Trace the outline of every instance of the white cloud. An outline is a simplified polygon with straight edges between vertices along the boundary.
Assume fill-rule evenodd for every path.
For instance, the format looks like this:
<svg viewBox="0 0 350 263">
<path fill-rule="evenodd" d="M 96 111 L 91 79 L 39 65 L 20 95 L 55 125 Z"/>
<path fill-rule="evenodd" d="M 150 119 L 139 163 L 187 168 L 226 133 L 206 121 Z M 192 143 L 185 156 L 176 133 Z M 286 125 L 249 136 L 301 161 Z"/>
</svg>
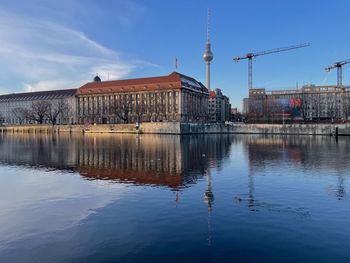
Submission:
<svg viewBox="0 0 350 263">
<path fill-rule="evenodd" d="M 138 66 L 143 65 L 152 66 L 152 64 L 140 61 L 124 61 L 119 53 L 104 46 L 89 38 L 82 32 L 71 29 L 53 22 L 20 16 L 8 12 L 0 11 L 0 92 L 10 90 L 14 92 L 24 90 L 29 91 L 70 88 L 76 88 L 93 78 L 94 74 L 98 73 L 102 78 L 107 79 L 108 74 L 110 79 L 115 79 L 122 78 L 129 74 Z"/>
</svg>

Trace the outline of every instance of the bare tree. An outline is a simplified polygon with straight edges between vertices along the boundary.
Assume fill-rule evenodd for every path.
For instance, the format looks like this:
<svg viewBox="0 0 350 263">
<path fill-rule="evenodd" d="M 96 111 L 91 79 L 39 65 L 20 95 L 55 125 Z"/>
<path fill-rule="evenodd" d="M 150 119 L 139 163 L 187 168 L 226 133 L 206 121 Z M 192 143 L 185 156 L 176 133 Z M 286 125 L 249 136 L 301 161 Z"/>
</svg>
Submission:
<svg viewBox="0 0 350 263">
<path fill-rule="evenodd" d="M 305 122 L 308 120 L 308 116 L 310 109 L 310 102 L 307 94 L 303 93 L 302 95 L 300 108 L 301 116 Z"/>
<path fill-rule="evenodd" d="M 0 124 L 4 123 L 5 122 L 3 114 L 0 112 Z"/>
<path fill-rule="evenodd" d="M 321 116 L 321 95 L 318 93 L 314 93 L 312 97 L 313 97 L 313 109 L 318 122 L 320 122 Z"/>
<path fill-rule="evenodd" d="M 28 109 L 26 109 L 21 107 L 17 107 L 12 110 L 13 117 L 14 116 L 19 122 L 19 124 L 23 124 L 27 117 L 30 115 Z"/>
<path fill-rule="evenodd" d="M 264 102 L 263 100 L 253 99 L 249 99 L 249 104 L 248 120 L 250 122 L 262 121 L 264 114 Z"/>
<path fill-rule="evenodd" d="M 166 117 L 165 114 L 165 99 L 163 95 L 163 93 L 156 93 L 155 103 L 156 101 L 155 107 L 155 111 L 156 121 L 164 121 L 162 120 Z"/>
<path fill-rule="evenodd" d="M 127 94 L 123 94 L 125 95 L 121 95 L 117 101 L 115 103 L 113 107 L 111 107 L 112 112 L 125 123 L 128 123 L 129 121 L 129 117 L 131 105 L 131 95 Z"/>
<path fill-rule="evenodd" d="M 60 112 L 59 116 L 60 116 L 62 121 L 66 120 L 67 122 L 68 123 L 69 123 L 69 119 L 72 112 L 71 113 L 71 108 L 70 108 L 68 103 L 66 101 L 62 100 L 59 104 Z"/>
<path fill-rule="evenodd" d="M 277 99 L 270 99 L 267 103 L 267 108 L 266 106 L 265 114 L 267 121 L 271 121 L 273 123 L 276 119 L 279 120 L 281 115 L 287 113 L 284 107 L 283 102 Z M 283 116 L 282 117 L 283 119 Z"/>
<path fill-rule="evenodd" d="M 138 95 L 141 97 L 136 98 L 136 106 L 135 104 L 136 108 L 135 110 L 137 117 L 137 122 L 141 122 L 143 118 L 143 116 L 146 112 L 146 104 L 144 103 L 144 99 L 142 95 Z"/>
<path fill-rule="evenodd" d="M 62 99 L 61 100 L 54 102 L 49 102 L 48 104 L 48 108 L 45 116 L 46 116 L 52 125 L 56 125 L 57 124 L 57 120 L 60 115 L 62 116 L 67 115 L 69 111 L 69 107 L 67 103 Z"/>
<path fill-rule="evenodd" d="M 350 116 L 350 97 L 347 93 L 343 93 L 343 99 L 342 97 L 343 105 L 343 116 L 345 121 L 347 121 Z"/>
<path fill-rule="evenodd" d="M 38 101 L 32 103 L 31 108 L 28 113 L 28 118 L 31 120 L 35 121 L 40 124 L 43 124 L 44 120 L 48 113 L 50 107 L 50 103 L 47 101 Z"/>
</svg>

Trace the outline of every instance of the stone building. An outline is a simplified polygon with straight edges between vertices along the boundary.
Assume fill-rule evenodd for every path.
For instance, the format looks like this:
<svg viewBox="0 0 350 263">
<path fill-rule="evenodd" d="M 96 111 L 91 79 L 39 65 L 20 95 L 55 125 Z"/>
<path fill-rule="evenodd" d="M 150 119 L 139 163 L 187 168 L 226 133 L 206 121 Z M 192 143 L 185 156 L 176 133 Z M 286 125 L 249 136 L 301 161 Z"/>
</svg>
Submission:
<svg viewBox="0 0 350 263">
<path fill-rule="evenodd" d="M 31 111 L 33 104 L 44 102 L 53 107 L 63 103 L 69 107 L 65 111 L 57 115 L 57 124 L 67 124 L 76 122 L 76 101 L 75 94 L 77 90 L 75 89 L 69 89 L 65 90 L 41 91 L 37 92 L 17 93 L 4 95 L 0 95 L 0 122 L 9 124 L 36 123 L 33 119 L 29 118 L 27 113 Z M 49 123 L 48 117 L 44 115 L 43 123 Z"/>
<path fill-rule="evenodd" d="M 209 97 L 209 121 L 214 122 L 221 122 L 230 121 L 231 119 L 231 106 L 228 97 L 223 95 L 222 91 L 219 89 L 214 89 L 216 90 L 210 92 Z"/>
<path fill-rule="evenodd" d="M 175 121 L 188 122 L 203 122 L 207 120 L 208 112 L 208 99 L 209 93 L 205 86 L 193 78 L 174 72 L 166 76 L 108 81 L 102 81 L 97 75 L 93 81 L 84 85 L 77 90 L 77 117 L 79 123 L 122 123 Z"/>
<path fill-rule="evenodd" d="M 53 108 L 61 104 L 68 105 L 68 109 L 58 115 L 54 124 L 68 124 L 77 123 L 81 124 L 92 123 L 125 123 L 148 122 L 176 121 L 183 122 L 205 122 L 208 118 L 208 100 L 209 94 L 207 89 L 204 85 L 193 78 L 174 72 L 166 76 L 120 80 L 108 81 L 103 81 L 97 76 L 90 82 L 77 89 L 46 91 L 0 95 L 0 123 L 16 124 L 53 123 L 50 114 Z M 40 120 L 34 117 L 34 106 L 39 106 L 43 109 L 39 109 L 41 115 Z"/>
<path fill-rule="evenodd" d="M 326 86 L 306 85 L 299 89 L 285 90 L 267 91 L 264 89 L 251 89 L 249 92 L 249 98 L 244 100 L 246 115 L 250 120 L 265 121 L 277 121 L 282 119 L 288 121 L 325 121 L 329 122 L 338 121 L 345 121 L 349 119 L 350 115 L 350 86 Z"/>
</svg>

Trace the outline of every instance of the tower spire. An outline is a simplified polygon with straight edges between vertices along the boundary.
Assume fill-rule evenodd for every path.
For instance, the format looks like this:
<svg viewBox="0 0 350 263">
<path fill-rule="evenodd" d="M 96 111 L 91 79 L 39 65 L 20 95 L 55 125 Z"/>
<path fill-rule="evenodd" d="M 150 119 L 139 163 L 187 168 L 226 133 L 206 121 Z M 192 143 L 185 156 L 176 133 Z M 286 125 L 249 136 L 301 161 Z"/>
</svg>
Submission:
<svg viewBox="0 0 350 263">
<path fill-rule="evenodd" d="M 207 12 L 207 43 L 210 43 L 210 10 L 208 7 Z"/>
</svg>

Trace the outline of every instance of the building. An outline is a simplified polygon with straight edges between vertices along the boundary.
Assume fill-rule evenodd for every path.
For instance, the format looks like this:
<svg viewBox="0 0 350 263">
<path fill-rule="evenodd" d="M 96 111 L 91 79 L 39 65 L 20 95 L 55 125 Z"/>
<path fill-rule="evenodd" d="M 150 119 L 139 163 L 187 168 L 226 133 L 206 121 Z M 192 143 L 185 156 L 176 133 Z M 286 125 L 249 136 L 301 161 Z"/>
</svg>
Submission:
<svg viewBox="0 0 350 263">
<path fill-rule="evenodd" d="M 220 89 L 216 89 L 212 91 L 210 91 L 209 98 L 209 120 L 212 122 L 221 122 L 230 121 L 231 119 L 231 106 L 228 97 L 223 95 L 222 91 Z"/>
<path fill-rule="evenodd" d="M 77 112 L 79 123 L 120 123 L 173 121 L 190 122 L 202 122 L 206 121 L 208 109 L 208 91 L 203 84 L 193 78 L 174 72 L 167 76 L 108 81 L 102 81 L 96 77 L 93 82 L 89 82 L 78 89 L 77 94 Z"/>
<path fill-rule="evenodd" d="M 103 124 L 114 123 L 156 122 L 169 121 L 192 122 L 206 122 L 208 118 L 208 91 L 204 85 L 193 78 L 174 72 L 166 76 L 108 81 L 103 81 L 97 76 L 90 82 L 77 89 L 35 92 L 12 94 L 0 96 L 0 118 L 3 122 L 11 124 L 34 123 L 41 123 L 64 124 L 78 123 L 82 124 L 91 123 Z"/>
<path fill-rule="evenodd" d="M 3 123 L 15 124 L 30 123 L 38 123 L 36 122 L 49 123 L 54 117 L 56 118 L 55 122 L 58 124 L 63 124 L 74 123 L 77 121 L 76 116 L 76 101 L 75 94 L 78 89 L 69 89 L 67 90 L 61 90 L 45 91 L 21 93 L 17 93 L 5 95 L 0 95 L 0 122 Z M 63 109 L 63 105 L 65 109 L 58 112 L 59 109 Z M 42 117 L 42 121 L 38 120 Z M 35 109 L 33 111 L 33 105 Z"/>
<path fill-rule="evenodd" d="M 237 109 L 239 108 L 231 108 L 231 121 L 234 122 L 242 122 L 244 120 L 243 117 L 242 113 Z"/>
<path fill-rule="evenodd" d="M 102 81 L 98 78 L 84 85 L 77 90 L 77 115 L 79 123 L 124 123 L 147 122 L 177 121 L 184 122 L 206 122 L 208 113 L 208 91 L 204 85 L 192 78 L 173 71 L 170 75 L 165 76 L 109 81 Z"/>
<path fill-rule="evenodd" d="M 281 121 L 324 121 L 328 122 L 341 121 L 345 121 L 349 119 L 350 115 L 350 86 L 326 86 L 306 85 L 299 89 L 268 91 L 264 89 L 250 89 L 249 94 L 249 98 L 243 101 L 245 114 L 250 121 L 262 121 L 266 122 Z"/>
<path fill-rule="evenodd" d="M 242 114 L 244 115 L 248 115 L 249 111 L 249 98 L 244 98 L 242 102 Z"/>
</svg>

